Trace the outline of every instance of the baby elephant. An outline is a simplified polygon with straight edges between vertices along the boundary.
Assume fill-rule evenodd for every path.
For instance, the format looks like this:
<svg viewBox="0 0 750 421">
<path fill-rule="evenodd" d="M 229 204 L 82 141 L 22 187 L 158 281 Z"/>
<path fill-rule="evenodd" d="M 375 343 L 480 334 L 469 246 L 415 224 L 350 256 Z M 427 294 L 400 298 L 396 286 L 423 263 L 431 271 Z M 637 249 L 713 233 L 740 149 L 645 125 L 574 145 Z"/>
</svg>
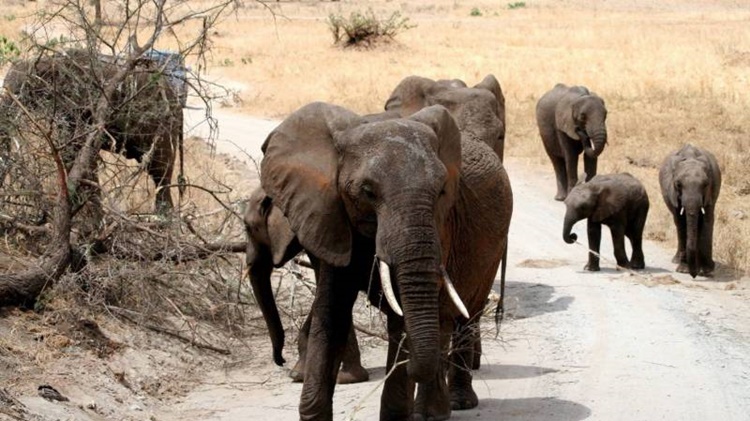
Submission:
<svg viewBox="0 0 750 421">
<path fill-rule="evenodd" d="M 574 224 L 587 217 L 587 228 L 589 248 L 589 259 L 584 269 L 591 271 L 600 271 L 599 256 L 602 223 L 610 228 L 617 265 L 624 268 L 643 269 L 645 265 L 642 247 L 642 236 L 649 207 L 649 201 L 646 191 L 641 183 L 629 173 L 598 175 L 587 182 L 577 184 L 568 195 L 564 202 L 567 208 L 564 222 L 563 239 L 570 244 L 576 241 L 577 237 L 571 230 Z M 625 235 L 629 238 L 633 250 L 630 262 L 627 258 L 624 241 Z"/>
</svg>

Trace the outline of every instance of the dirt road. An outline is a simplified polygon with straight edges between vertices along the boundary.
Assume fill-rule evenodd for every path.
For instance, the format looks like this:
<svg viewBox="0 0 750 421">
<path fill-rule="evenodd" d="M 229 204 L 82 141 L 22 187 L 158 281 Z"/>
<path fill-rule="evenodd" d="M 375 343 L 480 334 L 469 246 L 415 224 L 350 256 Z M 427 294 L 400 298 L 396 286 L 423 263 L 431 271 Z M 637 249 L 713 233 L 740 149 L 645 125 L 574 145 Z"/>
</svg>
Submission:
<svg viewBox="0 0 750 421">
<path fill-rule="evenodd" d="M 453 420 L 521 420 L 525 421 L 578 420 L 750 420 L 750 297 L 747 280 L 720 279 L 691 281 L 688 277 L 672 272 L 671 251 L 649 241 L 645 245 L 647 270 L 636 276 L 613 269 L 610 236 L 604 232 L 602 271 L 594 274 L 582 271 L 587 254 L 582 246 L 564 244 L 561 237 L 564 206 L 552 200 L 554 183 L 550 168 L 528 166 L 510 157 L 506 165 L 514 188 L 515 208 L 511 228 L 508 279 L 508 318 L 496 340 L 492 334 L 485 335 L 482 367 L 475 375 L 474 386 L 481 400 L 478 409 L 453 413 Z M 288 382 L 285 369 L 274 367 L 268 352 L 266 364 L 207 374 L 204 384 L 189 395 L 165 406 L 157 418 L 176 420 L 296 420 L 300 385 Z M 383 344 L 363 349 L 372 380 L 362 385 L 337 386 L 334 405 L 336 419 L 377 420 L 381 381 L 384 375 L 385 348 Z M 240 155 L 238 146 L 253 156 L 260 156 L 259 146 L 275 123 L 219 112 L 220 132 L 218 151 Z M 585 242 L 585 225 L 582 221 L 575 230 Z M 652 206 L 662 206 L 661 198 L 651 197 Z M 187 121 L 196 121 L 194 112 Z"/>
</svg>

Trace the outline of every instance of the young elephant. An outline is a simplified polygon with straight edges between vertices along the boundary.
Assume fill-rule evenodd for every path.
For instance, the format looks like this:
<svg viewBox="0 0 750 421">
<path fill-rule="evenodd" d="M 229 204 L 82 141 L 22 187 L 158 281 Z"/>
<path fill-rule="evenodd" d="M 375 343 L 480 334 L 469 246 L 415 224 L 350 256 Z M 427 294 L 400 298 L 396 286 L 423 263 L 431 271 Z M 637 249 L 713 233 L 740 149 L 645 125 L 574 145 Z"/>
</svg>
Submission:
<svg viewBox="0 0 750 421">
<path fill-rule="evenodd" d="M 643 185 L 629 173 L 616 174 L 595 176 L 588 182 L 580 183 L 573 188 L 565 200 L 567 209 L 564 222 L 563 235 L 564 241 L 570 244 L 577 240 L 577 236 L 571 230 L 574 224 L 581 219 L 587 218 L 587 225 L 589 249 L 597 254 L 589 252 L 589 258 L 585 269 L 591 271 L 600 271 L 598 254 L 600 249 L 601 226 L 606 225 L 610 228 L 617 265 L 624 268 L 643 269 L 645 265 L 642 247 L 642 235 L 649 207 L 649 200 Z M 631 261 L 627 259 L 624 241 L 625 235 L 630 239 L 632 250 Z"/>
<path fill-rule="evenodd" d="M 247 239 L 246 261 L 249 269 L 250 280 L 254 294 L 265 320 L 272 343 L 274 362 L 281 367 L 285 362 L 282 354 L 285 338 L 285 333 L 275 301 L 271 284 L 271 274 L 274 267 L 282 267 L 300 253 L 302 249 L 285 216 L 272 202 L 263 189 L 259 187 L 251 194 L 244 217 Z M 342 366 L 337 378 L 337 383 L 342 384 L 363 382 L 369 380 L 369 373 L 362 365 L 356 335 L 352 326 L 342 358 Z M 289 375 L 296 383 L 304 380 L 307 343 L 311 318 L 309 313 L 298 338 L 299 359 Z M 315 259 L 310 259 L 316 263 Z"/>
<path fill-rule="evenodd" d="M 607 142 L 606 120 L 607 112 L 603 99 L 582 86 L 568 86 L 558 83 L 554 88 L 543 95 L 539 100 L 536 107 L 536 119 L 545 150 L 552 162 L 557 180 L 557 192 L 554 199 L 562 202 L 577 182 L 577 174 L 578 156 L 584 152 L 584 170 L 587 175 L 587 182 L 597 173 L 597 158 L 602 152 Z"/>
<path fill-rule="evenodd" d="M 708 151 L 688 144 L 667 156 L 660 169 L 659 178 L 663 198 L 672 215 L 678 234 L 678 248 L 673 260 L 674 263 L 678 263 L 677 271 L 684 273 L 689 272 L 692 277 L 699 275 L 710 276 L 716 266 L 712 257 L 712 243 L 715 206 L 721 188 L 721 172 L 715 157 Z"/>
</svg>

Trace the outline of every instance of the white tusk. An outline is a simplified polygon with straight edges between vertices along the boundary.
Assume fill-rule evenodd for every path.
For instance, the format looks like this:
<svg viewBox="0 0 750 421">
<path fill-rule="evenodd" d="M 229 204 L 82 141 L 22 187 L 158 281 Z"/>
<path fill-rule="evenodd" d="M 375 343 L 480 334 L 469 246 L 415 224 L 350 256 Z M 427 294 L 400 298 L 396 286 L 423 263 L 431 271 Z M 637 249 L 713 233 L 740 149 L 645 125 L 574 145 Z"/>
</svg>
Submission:
<svg viewBox="0 0 750 421">
<path fill-rule="evenodd" d="M 701 207 L 701 212 L 704 216 L 705 214 L 705 208 L 703 207 Z"/>
<path fill-rule="evenodd" d="M 387 302 L 395 313 L 400 316 L 403 316 L 403 312 L 395 296 L 392 284 L 390 273 L 390 269 L 387 263 L 381 260 L 380 259 L 379 268 L 379 272 L 381 280 L 381 286 Z"/>
<path fill-rule="evenodd" d="M 682 216 L 684 213 L 684 207 L 681 207 L 680 210 L 680 215 Z"/>
<path fill-rule="evenodd" d="M 442 267 L 442 273 L 447 290 L 450 297 L 458 309 L 465 318 L 470 319 L 469 313 L 468 312 L 458 293 L 449 277 L 448 273 L 444 267 Z"/>
<path fill-rule="evenodd" d="M 592 150 L 595 150 L 595 146 L 593 140 L 589 138 L 590 143 Z"/>
</svg>

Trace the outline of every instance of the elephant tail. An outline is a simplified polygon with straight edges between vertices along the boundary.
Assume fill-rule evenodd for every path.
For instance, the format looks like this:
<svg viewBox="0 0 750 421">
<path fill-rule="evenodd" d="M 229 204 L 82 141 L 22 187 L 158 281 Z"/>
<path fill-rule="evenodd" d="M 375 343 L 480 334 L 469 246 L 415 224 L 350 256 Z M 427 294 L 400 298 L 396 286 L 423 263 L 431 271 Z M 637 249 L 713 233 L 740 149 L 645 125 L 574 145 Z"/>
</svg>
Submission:
<svg viewBox="0 0 750 421">
<path fill-rule="evenodd" d="M 506 246 L 502 256 L 501 269 L 500 297 L 497 303 L 495 311 L 496 339 L 499 334 L 500 325 L 504 318 L 505 306 L 504 308 L 505 290 L 506 278 L 507 260 L 508 244 L 506 240 Z"/>
</svg>

